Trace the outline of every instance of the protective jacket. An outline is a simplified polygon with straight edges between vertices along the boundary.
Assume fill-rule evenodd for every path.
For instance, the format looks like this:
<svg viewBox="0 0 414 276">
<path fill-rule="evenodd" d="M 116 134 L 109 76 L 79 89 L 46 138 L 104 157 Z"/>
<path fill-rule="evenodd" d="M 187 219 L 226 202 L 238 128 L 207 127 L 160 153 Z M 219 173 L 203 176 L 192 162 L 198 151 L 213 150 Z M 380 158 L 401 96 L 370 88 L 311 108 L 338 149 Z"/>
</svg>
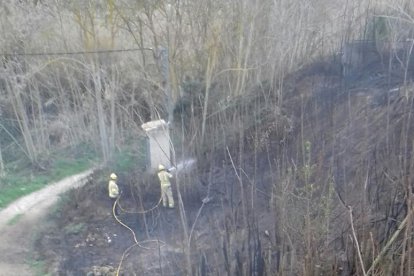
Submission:
<svg viewBox="0 0 414 276">
<path fill-rule="evenodd" d="M 171 185 L 169 179 L 173 177 L 170 173 L 164 170 L 163 170 L 159 172 L 158 171 L 158 175 L 160 182 L 161 186 L 167 186 Z"/>
<path fill-rule="evenodd" d="M 118 186 L 115 181 L 116 180 L 110 180 L 108 184 L 108 190 L 110 199 L 111 198 L 115 198 L 119 196 L 119 190 Z"/>
<path fill-rule="evenodd" d="M 167 208 L 167 204 L 170 208 L 174 208 L 174 201 L 171 188 L 171 184 L 169 179 L 173 177 L 170 173 L 164 170 L 162 170 L 158 172 L 158 177 L 160 181 L 163 206 Z"/>
</svg>

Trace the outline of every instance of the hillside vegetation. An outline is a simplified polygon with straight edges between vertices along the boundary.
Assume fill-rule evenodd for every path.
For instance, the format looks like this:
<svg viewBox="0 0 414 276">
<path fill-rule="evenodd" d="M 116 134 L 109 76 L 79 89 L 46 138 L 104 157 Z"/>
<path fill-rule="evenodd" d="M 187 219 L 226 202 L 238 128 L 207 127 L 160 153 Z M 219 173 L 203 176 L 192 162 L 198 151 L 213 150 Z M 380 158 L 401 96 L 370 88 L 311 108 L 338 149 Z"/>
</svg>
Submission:
<svg viewBox="0 0 414 276">
<path fill-rule="evenodd" d="M 0 171 L 2 175 L 12 174 L 23 161 L 29 162 L 34 173 L 49 170 L 53 153 L 60 150 L 73 152 L 85 145 L 106 164 L 114 164 L 115 157 L 127 147 L 135 159 L 143 156 L 141 123 L 162 118 L 171 122 L 174 150 L 173 161 L 189 156 L 197 158 L 197 167 L 192 173 L 175 179 L 174 191 L 179 203 L 176 211 L 157 210 L 146 215 L 124 214 L 123 219 L 143 238 L 164 240 L 169 245 L 161 250 L 139 250 L 129 253 L 142 261 L 126 260 L 122 269 L 125 274 L 204 275 L 409 275 L 413 269 L 412 170 L 413 51 L 414 9 L 412 1 L 311 1 L 301 0 L 287 1 L 253 0 L 231 1 L 211 0 L 171 1 L 59 1 L 39 0 L 0 4 L 2 63 L 0 70 Z M 90 186 L 72 193 L 72 200 L 64 201 L 53 217 L 53 227 L 38 241 L 39 257 L 47 260 L 53 273 L 87 273 L 96 265 L 117 266 L 123 252 L 131 244 L 122 228 L 109 216 L 105 190 L 106 172 L 98 172 Z M 139 166 L 120 175 L 125 193 L 123 203 L 132 208 L 149 208 L 159 197 L 156 180 Z M 123 237 L 119 242 L 108 244 L 108 233 Z"/>
<path fill-rule="evenodd" d="M 209 133 L 211 147 L 204 151 L 196 169 L 189 174 L 178 175 L 174 182 L 174 190 L 182 205 L 176 210 L 152 209 L 160 195 L 156 177 L 141 171 L 131 171 L 121 175 L 120 183 L 124 193 L 119 201 L 127 212 L 121 212 L 119 219 L 133 229 L 141 243 L 122 258 L 124 251 L 134 244 L 131 234 L 111 217 L 104 172 L 98 172 L 86 188 L 74 191 L 70 196 L 73 200 L 65 200 L 51 217 L 52 225 L 37 242 L 39 258 L 45 259 L 52 274 L 66 273 L 83 274 L 99 271 L 116 271 L 118 267 L 126 275 L 266 275 L 364 275 L 363 270 L 371 275 L 409 275 L 412 270 L 412 227 L 410 206 L 413 126 L 411 119 L 413 104 L 412 85 L 403 86 L 403 78 L 388 76 L 383 70 L 382 64 L 377 62 L 362 71 L 355 71 L 357 77 L 350 83 L 336 72 L 334 63 L 313 64 L 287 77 L 284 88 L 289 92 L 282 106 L 278 106 L 274 97 L 263 100 L 263 93 L 251 93 L 242 97 L 222 114 L 220 120 L 227 121 L 228 126 L 251 126 L 246 128 L 219 128 Z M 260 116 L 251 110 L 260 107 Z M 250 122 L 254 120 L 261 120 L 259 125 Z M 216 143 L 223 136 L 226 142 Z M 158 249 L 157 240 L 162 242 Z"/>
<path fill-rule="evenodd" d="M 129 142 L 141 134 L 140 124 L 152 119 L 163 118 L 185 123 L 185 137 L 195 137 L 192 148 L 198 148 L 212 124 L 210 118 L 226 109 L 230 101 L 259 87 L 268 86 L 271 95 L 277 97 L 280 105 L 287 94 L 282 85 L 286 76 L 316 59 L 333 56 L 347 66 L 360 58 L 360 51 L 346 48 L 346 43 L 354 40 L 366 39 L 375 41 L 376 48 L 398 59 L 395 52 L 411 37 L 412 25 L 410 1 L 333 1 L 231 1 L 127 1 L 100 0 L 96 1 L 31 1 L 27 0 L 1 4 L 0 8 L 2 32 L 0 42 L 2 53 L 0 110 L 1 114 L 1 169 L 3 174 L 7 165 L 19 158 L 26 158 L 39 167 L 59 147 L 73 147 L 81 143 L 90 143 L 105 161 L 111 160 L 118 146 Z M 399 58 L 402 67 L 405 61 Z"/>
</svg>

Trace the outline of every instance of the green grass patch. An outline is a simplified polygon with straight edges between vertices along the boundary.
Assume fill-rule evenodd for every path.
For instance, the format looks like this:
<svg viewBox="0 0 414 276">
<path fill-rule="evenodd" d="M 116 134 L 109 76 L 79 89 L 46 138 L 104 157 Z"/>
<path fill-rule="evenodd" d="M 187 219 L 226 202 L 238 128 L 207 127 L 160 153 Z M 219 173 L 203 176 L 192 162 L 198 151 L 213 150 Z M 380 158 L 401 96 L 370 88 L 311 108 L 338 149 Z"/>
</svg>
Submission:
<svg viewBox="0 0 414 276">
<path fill-rule="evenodd" d="M 63 229 L 66 234 L 74 234 L 74 235 L 78 234 L 85 228 L 86 224 L 84 223 L 71 223 L 66 226 L 65 225 L 64 229 Z"/>
<path fill-rule="evenodd" d="M 50 273 L 46 274 L 45 273 L 46 269 L 45 271 L 46 266 L 45 261 L 41 260 L 29 260 L 28 263 L 29 267 L 30 266 L 33 271 L 35 276 L 47 276 L 51 275 Z"/>
<path fill-rule="evenodd" d="M 5 207 L 20 197 L 24 196 L 41 189 L 50 183 L 58 181 L 64 178 L 84 171 L 92 167 L 94 163 L 96 164 L 98 154 L 93 146 L 86 144 L 82 144 L 74 148 L 69 148 L 41 157 L 39 162 L 42 169 L 35 168 L 25 159 L 21 159 L 7 164 L 6 175 L 0 179 L 0 209 Z M 108 165 L 112 170 L 118 173 L 123 173 L 139 169 L 144 169 L 147 161 L 146 140 L 143 136 L 133 141 L 132 145 L 124 146 L 121 150 L 116 152 L 112 162 Z"/>
<path fill-rule="evenodd" d="M 117 172 L 125 172 L 130 170 L 136 167 L 135 158 L 133 153 L 129 151 L 121 151 L 123 152 L 119 152 L 115 155 L 114 162 L 114 166 Z"/>
<path fill-rule="evenodd" d="M 6 223 L 8 224 L 6 225 L 13 225 L 17 223 L 21 218 L 22 216 L 23 218 L 23 213 L 22 215 L 21 213 L 16 215 Z"/>
<path fill-rule="evenodd" d="M 126 147 L 119 151 L 115 153 L 113 160 L 109 166 L 119 173 L 123 173 L 134 170 L 139 169 L 144 169 L 146 165 L 147 159 L 147 150 L 146 152 L 147 143 L 145 137 L 141 137 L 135 141 L 134 145 Z"/>
<path fill-rule="evenodd" d="M 91 166 L 91 161 L 87 159 L 58 159 L 55 163 L 52 171 L 50 176 L 51 180 L 58 180 L 71 175 L 78 173 L 87 169 Z"/>
<path fill-rule="evenodd" d="M 47 165 L 46 170 L 41 170 L 28 166 L 23 166 L 22 160 L 8 165 L 6 176 L 0 178 L 0 187 L 1 191 L 0 196 L 0 208 L 3 208 L 20 197 L 27 195 L 44 187 L 48 184 L 62 179 L 69 176 L 79 173 L 93 166 L 93 162 L 97 160 L 90 151 L 82 154 L 82 151 L 78 152 L 69 150 L 65 152 L 60 152 L 49 155 L 47 158 L 42 158 L 45 160 Z"/>
<path fill-rule="evenodd" d="M 45 176 L 32 177 L 30 176 L 14 174 L 9 173 L 4 177 L 2 178 L 0 184 L 2 192 L 0 195 L 0 209 L 6 206 L 10 203 L 22 196 L 29 194 L 43 187 L 48 183 Z"/>
</svg>

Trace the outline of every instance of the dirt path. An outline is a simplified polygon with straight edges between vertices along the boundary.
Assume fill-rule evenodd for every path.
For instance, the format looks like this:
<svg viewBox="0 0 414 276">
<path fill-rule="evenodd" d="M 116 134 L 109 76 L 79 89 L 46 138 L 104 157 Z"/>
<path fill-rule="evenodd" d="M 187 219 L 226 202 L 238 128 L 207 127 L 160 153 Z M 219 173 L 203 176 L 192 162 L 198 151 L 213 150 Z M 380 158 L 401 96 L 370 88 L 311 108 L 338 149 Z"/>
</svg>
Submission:
<svg viewBox="0 0 414 276">
<path fill-rule="evenodd" d="M 42 218 L 47 214 L 48 208 L 52 206 L 58 199 L 60 194 L 72 188 L 79 187 L 86 183 L 87 179 L 91 175 L 93 170 L 89 170 L 84 172 L 64 179 L 56 183 L 50 185 L 39 191 L 35 192 L 16 201 L 11 204 L 5 209 L 0 211 L 0 276 L 29 276 L 34 274 L 30 265 L 30 253 L 34 236 L 42 226 Z M 13 224 L 9 223 L 11 219 L 16 218 L 20 216 Z"/>
</svg>

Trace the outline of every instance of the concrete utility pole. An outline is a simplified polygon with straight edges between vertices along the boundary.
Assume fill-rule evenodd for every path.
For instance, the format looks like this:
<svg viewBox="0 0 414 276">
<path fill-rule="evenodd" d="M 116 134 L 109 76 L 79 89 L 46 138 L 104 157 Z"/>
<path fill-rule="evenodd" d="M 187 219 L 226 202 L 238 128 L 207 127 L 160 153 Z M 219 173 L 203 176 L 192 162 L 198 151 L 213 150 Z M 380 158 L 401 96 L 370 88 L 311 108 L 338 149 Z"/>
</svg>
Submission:
<svg viewBox="0 0 414 276">
<path fill-rule="evenodd" d="M 168 48 L 162 47 L 164 46 L 159 46 L 158 49 L 158 57 L 162 76 L 164 80 L 164 87 L 166 95 L 167 108 L 168 116 L 168 122 L 171 124 L 173 120 L 173 100 L 170 81 L 169 72 L 169 55 Z"/>
<path fill-rule="evenodd" d="M 153 171 L 157 170 L 159 164 L 161 164 L 168 168 L 171 166 L 170 155 L 170 143 L 169 128 L 167 123 L 163 120 L 158 120 L 154 121 L 151 121 L 144 124 L 142 126 L 148 137 L 148 149 L 149 154 L 148 161 L 148 168 Z"/>
</svg>

